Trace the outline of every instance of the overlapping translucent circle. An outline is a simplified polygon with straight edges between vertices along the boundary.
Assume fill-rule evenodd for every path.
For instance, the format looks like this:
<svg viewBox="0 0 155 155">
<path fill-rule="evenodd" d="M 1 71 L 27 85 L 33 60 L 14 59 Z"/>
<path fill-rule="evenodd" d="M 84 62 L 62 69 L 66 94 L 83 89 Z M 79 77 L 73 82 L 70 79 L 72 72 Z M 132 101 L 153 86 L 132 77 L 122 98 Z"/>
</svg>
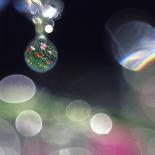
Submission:
<svg viewBox="0 0 155 155">
<path fill-rule="evenodd" d="M 19 103 L 24 102 L 29 100 L 34 96 L 36 91 L 36 87 L 33 81 L 29 78 L 23 75 L 19 75 L 18 74 L 14 75 L 11 75 L 7 77 L 6 77 L 0 81 L 0 99 L 5 102 L 10 103 Z"/>
<path fill-rule="evenodd" d="M 155 28 L 149 23 L 151 23 L 148 19 L 146 15 L 139 10 L 127 9 L 129 10 L 124 10 L 120 11 L 112 16 L 109 20 L 106 25 L 106 28 L 110 35 L 112 39 L 113 47 L 113 53 L 116 59 L 119 63 L 122 66 L 127 69 L 134 71 L 141 71 L 155 59 L 154 48 L 155 50 Z"/>
<path fill-rule="evenodd" d="M 1 11 L 8 5 L 9 1 L 10 0 L 1 0 L 0 3 L 0 11 Z"/>
<path fill-rule="evenodd" d="M 155 46 L 155 42 L 154 38 L 155 34 L 155 30 L 150 24 L 140 21 L 130 21 L 120 26 L 119 28 L 114 35 L 117 39 L 117 49 L 115 49 L 118 53 L 116 56 L 120 64 L 124 67 L 131 70 L 135 71 L 139 71 L 141 70 L 153 60 L 154 60 L 155 56 L 154 52 Z M 129 28 L 133 27 L 132 28 L 132 29 Z"/>
<path fill-rule="evenodd" d="M 84 121 L 89 118 L 89 117 L 91 113 L 91 108 L 89 104 L 85 101 L 81 100 L 76 100 L 72 102 L 67 106 L 66 110 L 66 114 L 68 118 L 72 121 Z"/>
<path fill-rule="evenodd" d="M 23 112 L 19 113 L 16 119 L 15 124 L 17 131 L 22 135 L 26 137 L 31 137 L 36 135 L 41 131 L 42 127 L 42 120 L 40 116 L 37 112 L 30 110 L 24 110 L 26 111 L 21 111 Z"/>
<path fill-rule="evenodd" d="M 0 149 L 1 147 L 0 153 L 3 152 L 4 152 L 4 155 L 19 155 L 21 152 L 21 145 L 20 140 L 14 128 L 6 121 L 0 118 Z"/>
</svg>

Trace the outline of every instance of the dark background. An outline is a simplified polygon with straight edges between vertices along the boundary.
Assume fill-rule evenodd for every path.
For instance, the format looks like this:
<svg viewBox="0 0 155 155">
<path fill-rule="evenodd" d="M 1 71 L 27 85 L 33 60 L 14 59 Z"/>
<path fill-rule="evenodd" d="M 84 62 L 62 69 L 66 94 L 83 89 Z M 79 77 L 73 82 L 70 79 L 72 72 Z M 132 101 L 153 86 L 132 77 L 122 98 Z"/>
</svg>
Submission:
<svg viewBox="0 0 155 155">
<path fill-rule="evenodd" d="M 123 0 L 119 1 L 109 0 L 106 1 L 102 0 L 64 0 L 65 8 L 61 19 L 57 21 L 54 32 L 49 35 L 49 39 L 55 44 L 59 52 L 59 60 L 55 68 L 48 72 L 43 74 L 31 71 L 24 62 L 24 52 L 27 46 L 35 37 L 35 29 L 31 21 L 30 21 L 22 14 L 16 11 L 11 3 L 0 14 L 0 79 L 11 74 L 23 74 L 33 79 L 36 84 L 41 88 L 47 88 L 52 93 L 57 95 L 74 97 L 89 100 L 96 104 L 102 104 L 103 101 L 107 105 L 113 104 L 111 100 L 115 100 L 115 105 L 119 106 L 120 86 L 120 81 L 123 82 L 121 78 L 121 67 L 114 58 L 114 56 L 110 49 L 111 45 L 110 38 L 105 29 L 105 25 L 110 17 L 116 12 L 122 9 L 133 8 L 141 9 L 149 14 L 153 17 L 155 16 L 154 9 L 154 4 L 151 5 L 148 1 L 127 1 Z"/>
</svg>

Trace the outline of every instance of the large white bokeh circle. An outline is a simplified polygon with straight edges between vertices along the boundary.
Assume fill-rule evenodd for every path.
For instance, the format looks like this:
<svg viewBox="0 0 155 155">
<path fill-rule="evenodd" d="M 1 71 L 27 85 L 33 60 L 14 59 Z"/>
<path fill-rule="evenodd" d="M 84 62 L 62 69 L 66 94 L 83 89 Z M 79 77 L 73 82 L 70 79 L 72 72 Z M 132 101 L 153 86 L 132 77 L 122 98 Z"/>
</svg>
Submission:
<svg viewBox="0 0 155 155">
<path fill-rule="evenodd" d="M 39 114 L 34 111 L 30 110 L 26 110 L 20 113 L 19 114 L 16 119 L 15 124 L 17 131 L 22 135 L 26 137 L 29 137 L 37 135 L 41 130 L 42 128 L 42 120 Z"/>
</svg>

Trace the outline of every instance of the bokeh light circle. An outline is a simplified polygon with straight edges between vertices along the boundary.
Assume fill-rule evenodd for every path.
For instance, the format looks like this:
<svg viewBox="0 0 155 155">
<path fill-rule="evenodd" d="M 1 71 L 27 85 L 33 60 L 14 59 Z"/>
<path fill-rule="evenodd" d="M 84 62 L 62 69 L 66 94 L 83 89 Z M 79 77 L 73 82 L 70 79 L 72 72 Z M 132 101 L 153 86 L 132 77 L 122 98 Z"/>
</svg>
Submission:
<svg viewBox="0 0 155 155">
<path fill-rule="evenodd" d="M 114 50 L 116 54 L 115 56 L 121 65 L 126 68 L 135 71 L 139 71 L 141 70 L 153 60 L 154 60 L 155 56 L 154 52 L 155 46 L 155 39 L 154 41 L 155 33 L 155 29 L 150 24 L 140 21 L 130 21 L 121 25 L 113 35 L 113 38 L 115 38 L 115 42 L 116 46 L 115 45 L 113 50 Z M 131 28 L 132 26 L 132 30 Z"/>
<path fill-rule="evenodd" d="M 28 66 L 34 71 L 41 73 L 42 73 L 46 72 L 50 70 L 54 67 L 56 63 L 58 58 L 58 54 L 57 50 L 53 44 L 44 36 L 38 36 L 40 37 L 30 43 L 25 52 L 25 61 Z"/>
<path fill-rule="evenodd" d="M 97 114 L 92 117 L 92 118 L 90 122 L 91 128 L 95 133 L 100 134 L 108 134 L 112 129 L 112 121 L 110 117 L 106 114 L 100 113 Z"/>
<path fill-rule="evenodd" d="M 16 119 L 15 124 L 17 131 L 22 135 L 26 137 L 31 137 L 36 135 L 41 131 L 42 127 L 42 120 L 40 116 L 37 112 L 30 110 L 24 110 L 26 111 L 21 111 L 23 112 L 19 113 Z"/>
<path fill-rule="evenodd" d="M 23 75 L 15 74 L 17 75 L 13 75 L 6 77 L 0 81 L 0 99 L 5 102 L 10 103 L 19 103 L 24 102 L 29 100 L 34 96 L 36 91 L 36 87 L 33 81 L 29 78 Z"/>
<path fill-rule="evenodd" d="M 76 100 L 72 102 L 67 106 L 66 110 L 66 114 L 69 120 L 74 121 L 84 121 L 89 118 L 89 117 L 91 113 L 91 108 L 89 104 L 85 101 L 81 100 Z"/>
<path fill-rule="evenodd" d="M 45 32 L 48 33 L 52 33 L 53 31 L 53 26 L 48 24 L 48 25 L 45 26 Z"/>
</svg>

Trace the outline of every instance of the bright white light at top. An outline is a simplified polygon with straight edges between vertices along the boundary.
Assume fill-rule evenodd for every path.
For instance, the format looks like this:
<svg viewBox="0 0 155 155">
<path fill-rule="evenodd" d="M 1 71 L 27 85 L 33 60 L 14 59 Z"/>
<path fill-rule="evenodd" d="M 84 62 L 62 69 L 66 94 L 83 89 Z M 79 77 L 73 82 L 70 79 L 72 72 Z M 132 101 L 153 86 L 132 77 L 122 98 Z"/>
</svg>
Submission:
<svg viewBox="0 0 155 155">
<path fill-rule="evenodd" d="M 111 118 L 107 115 L 102 113 L 99 113 L 92 117 L 91 122 L 90 121 L 91 128 L 95 133 L 100 134 L 107 134 L 111 131 L 112 127 L 112 122 Z"/>
<path fill-rule="evenodd" d="M 45 28 L 45 32 L 48 33 L 52 33 L 53 31 L 53 26 L 51 25 L 46 25 Z"/>
<path fill-rule="evenodd" d="M 49 5 L 46 5 L 42 6 L 42 15 L 46 18 L 53 18 L 57 16 L 57 9 Z"/>
</svg>

